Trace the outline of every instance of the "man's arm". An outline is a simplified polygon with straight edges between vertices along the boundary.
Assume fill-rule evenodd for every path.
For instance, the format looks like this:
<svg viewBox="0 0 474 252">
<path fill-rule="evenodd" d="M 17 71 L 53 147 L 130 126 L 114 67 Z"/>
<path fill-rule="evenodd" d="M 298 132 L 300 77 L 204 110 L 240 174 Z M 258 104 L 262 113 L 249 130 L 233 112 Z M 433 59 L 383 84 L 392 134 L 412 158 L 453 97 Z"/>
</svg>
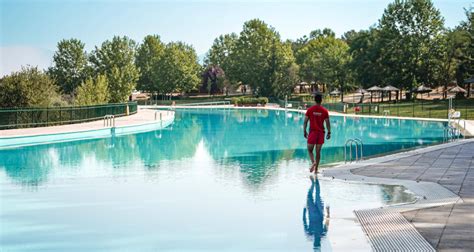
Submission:
<svg viewBox="0 0 474 252">
<path fill-rule="evenodd" d="M 307 130 L 307 125 L 309 118 L 308 116 L 305 116 L 304 123 L 303 128 L 304 126 L 304 137 L 307 138 L 307 132 L 306 128 Z"/>
<path fill-rule="evenodd" d="M 331 131 L 329 117 L 325 119 L 326 126 L 327 132 L 328 130 L 326 138 L 329 140 L 331 136 Z"/>
</svg>

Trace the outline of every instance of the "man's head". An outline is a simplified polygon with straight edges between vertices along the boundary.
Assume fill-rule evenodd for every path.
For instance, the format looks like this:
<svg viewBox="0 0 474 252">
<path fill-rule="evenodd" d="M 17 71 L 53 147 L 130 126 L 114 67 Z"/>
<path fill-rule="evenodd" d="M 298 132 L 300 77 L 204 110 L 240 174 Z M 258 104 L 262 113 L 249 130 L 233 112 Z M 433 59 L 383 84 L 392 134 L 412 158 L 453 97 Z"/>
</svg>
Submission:
<svg viewBox="0 0 474 252">
<path fill-rule="evenodd" d="M 322 102 L 322 95 L 321 93 L 318 93 L 314 94 L 314 99 L 317 104 L 321 104 Z"/>
</svg>

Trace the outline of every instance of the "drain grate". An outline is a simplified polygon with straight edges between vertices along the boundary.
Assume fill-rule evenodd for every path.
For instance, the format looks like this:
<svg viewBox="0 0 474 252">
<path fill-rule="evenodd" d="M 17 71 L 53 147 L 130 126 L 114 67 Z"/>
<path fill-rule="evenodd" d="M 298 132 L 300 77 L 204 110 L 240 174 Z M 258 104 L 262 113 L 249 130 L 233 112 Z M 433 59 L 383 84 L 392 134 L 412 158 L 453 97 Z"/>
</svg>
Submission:
<svg viewBox="0 0 474 252">
<path fill-rule="evenodd" d="M 367 235 L 371 245 L 374 251 L 436 251 L 421 235 L 400 213 L 386 210 L 384 209 L 375 209 L 371 210 L 362 210 L 354 211 L 363 229 Z"/>
</svg>

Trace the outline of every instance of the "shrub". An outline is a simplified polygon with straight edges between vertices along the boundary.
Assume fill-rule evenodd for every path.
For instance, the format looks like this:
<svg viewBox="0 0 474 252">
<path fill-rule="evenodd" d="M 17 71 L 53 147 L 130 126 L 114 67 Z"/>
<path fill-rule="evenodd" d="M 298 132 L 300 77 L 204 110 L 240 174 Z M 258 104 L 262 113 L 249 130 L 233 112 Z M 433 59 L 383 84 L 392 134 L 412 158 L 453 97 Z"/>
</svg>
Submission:
<svg viewBox="0 0 474 252">
<path fill-rule="evenodd" d="M 36 67 L 29 67 L 23 68 L 20 71 L 11 73 L 11 74 L 4 77 L 0 80 L 0 107 L 45 107 L 50 106 L 57 102 L 60 98 L 57 91 L 57 87 L 50 78 Z"/>
<path fill-rule="evenodd" d="M 238 106 L 249 105 L 254 105 L 261 104 L 262 106 L 268 103 L 268 98 L 264 97 L 257 98 L 255 97 L 234 97 L 236 98 L 232 98 L 232 103 Z"/>
</svg>

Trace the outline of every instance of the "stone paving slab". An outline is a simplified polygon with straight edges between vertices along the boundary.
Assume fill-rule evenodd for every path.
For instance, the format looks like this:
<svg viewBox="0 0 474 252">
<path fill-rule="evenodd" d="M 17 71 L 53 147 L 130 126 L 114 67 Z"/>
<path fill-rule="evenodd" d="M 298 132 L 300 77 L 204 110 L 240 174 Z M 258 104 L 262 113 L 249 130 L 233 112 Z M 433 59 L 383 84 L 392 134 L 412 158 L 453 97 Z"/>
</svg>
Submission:
<svg viewBox="0 0 474 252">
<path fill-rule="evenodd" d="M 433 151 L 392 160 L 351 170 L 352 174 L 374 177 L 411 180 L 418 181 L 426 181 L 438 183 L 461 197 L 463 201 L 453 204 L 416 210 L 402 213 L 406 219 L 411 222 L 414 226 L 433 247 L 440 251 L 474 251 L 474 141 L 469 142 L 456 146 L 451 146 Z"/>
</svg>

